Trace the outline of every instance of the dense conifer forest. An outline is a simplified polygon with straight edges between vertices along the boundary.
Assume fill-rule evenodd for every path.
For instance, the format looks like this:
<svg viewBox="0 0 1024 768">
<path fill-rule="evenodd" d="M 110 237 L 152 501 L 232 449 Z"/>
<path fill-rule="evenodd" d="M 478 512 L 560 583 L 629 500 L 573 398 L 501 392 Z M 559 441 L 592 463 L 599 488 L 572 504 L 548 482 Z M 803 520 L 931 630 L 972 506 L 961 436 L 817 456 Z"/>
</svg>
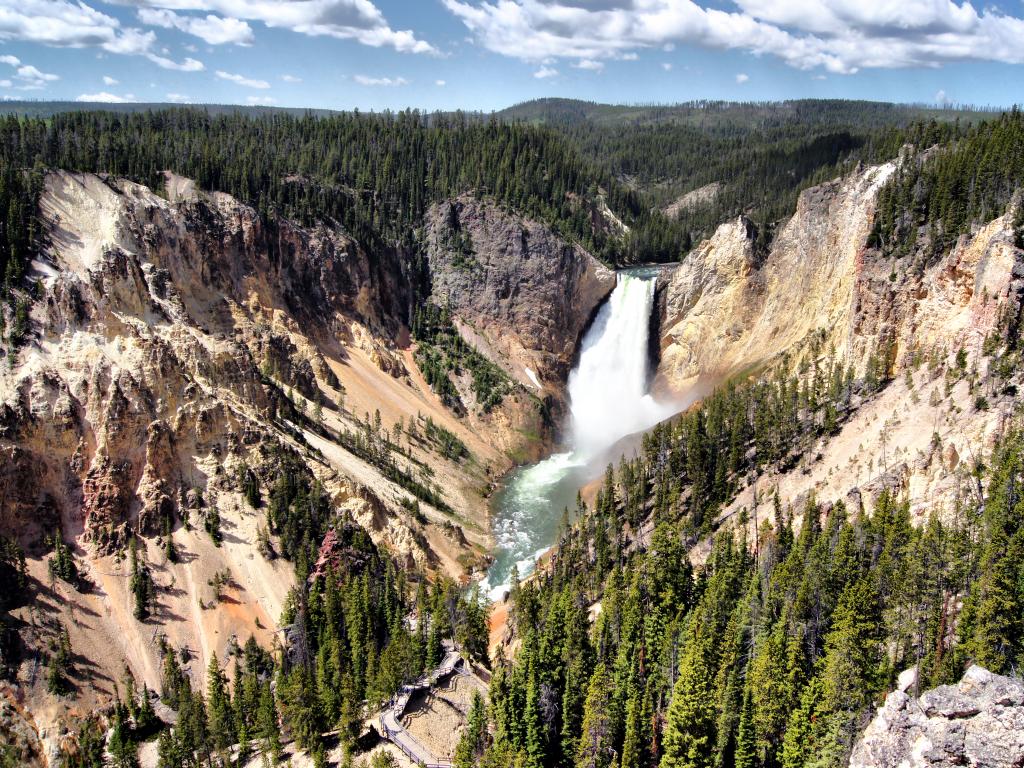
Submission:
<svg viewBox="0 0 1024 768">
<path fill-rule="evenodd" d="M 744 213 L 767 231 L 791 214 L 799 190 L 837 176 L 857 162 L 879 162 L 896 156 L 902 144 L 910 140 L 923 149 L 965 126 L 994 116 L 984 111 L 941 109 L 869 102 L 804 100 L 778 103 L 697 102 L 671 106 L 613 106 L 559 99 L 543 99 L 507 109 L 500 116 L 511 121 L 550 126 L 564 136 L 598 167 L 648 196 L 653 205 L 664 207 L 684 193 L 718 183 L 715 194 L 676 213 L 689 242 L 697 243 L 725 219 Z"/>
<path fill-rule="evenodd" d="M 872 709 L 905 668 L 918 670 L 917 691 L 957 680 L 969 662 L 1011 673 L 1024 661 L 1024 507 L 1017 489 L 1024 480 L 1024 434 L 1019 423 L 1007 428 L 989 462 L 972 467 L 974 481 L 954 519 L 927 518 L 923 525 L 912 525 L 908 504 L 883 491 L 869 517 L 850 510 L 842 502 L 825 507 L 810 498 L 801 510 L 784 510 L 769 488 L 762 491 L 757 508 L 741 510 L 738 519 L 718 520 L 717 511 L 763 467 L 803 461 L 815 437 L 838 429 L 853 400 L 869 399 L 888 379 L 885 351 L 879 352 L 862 378 L 834 363 L 787 376 L 785 368 L 720 390 L 699 407 L 646 435 L 640 457 L 609 469 L 592 509 L 579 502 L 571 522 L 567 513 L 552 561 L 537 577 L 512 587 L 512 620 L 523 645 L 512 661 L 499 660 L 491 688 L 491 731 L 468 735 L 464 750 L 482 756 L 483 766 L 573 765 L 577 768 L 843 766 Z M 1006 376 L 1017 370 L 1021 353 L 1003 334 L 995 364 Z M 953 383 L 969 373 L 934 360 L 921 363 L 922 381 L 938 375 Z M 714 543 L 705 563 L 691 566 L 689 548 L 708 535 Z M 752 516 L 769 517 L 754 528 Z"/>
<path fill-rule="evenodd" d="M 568 515 L 548 570 L 512 590 L 513 622 L 522 646 L 515 659 L 496 662 L 488 704 L 476 702 L 458 756 L 458 765 L 514 766 L 763 768 L 841 765 L 866 714 L 903 668 L 917 667 L 921 688 L 955 679 L 970 660 L 1004 672 L 1024 663 L 1024 444 L 1021 425 L 1008 427 L 989 463 L 972 468 L 976 486 L 953 520 L 931 519 L 915 528 L 906 504 L 884 494 L 870 517 L 812 500 L 795 516 L 766 495 L 771 521 L 746 538 L 716 514 L 741 486 L 767 466 L 796 466 L 817 437 L 836 431 L 856 403 L 872 397 L 893 376 L 892 351 L 882 343 L 865 371 L 854 371 L 819 348 L 795 372 L 787 362 L 757 376 L 728 383 L 697 408 L 645 435 L 639 458 L 610 469 L 595 504 Z M 614 130 L 594 121 L 538 126 L 514 119 L 419 115 L 212 115 L 190 108 L 125 114 L 94 112 L 0 119 L 0 263 L 5 285 L 8 350 L 18 347 L 33 291 L 23 278 L 44 233 L 36 207 L 43 168 L 110 172 L 158 186 L 166 168 L 252 203 L 271 224 L 277 214 L 307 223 L 334 220 L 372 248 L 398 247 L 414 255 L 423 214 L 432 203 L 471 188 L 548 224 L 610 263 L 675 259 L 723 218 L 748 210 L 767 226 L 790 213 L 798 188 L 856 161 L 895 157 L 909 143 L 908 160 L 884 190 L 873 243 L 884 253 L 909 254 L 922 235 L 940 252 L 972 225 L 1006 212 L 1024 180 L 1024 122 L 1017 111 L 983 123 L 936 121 L 907 125 L 878 116 L 851 125 L 823 106 L 811 132 L 785 122 L 742 129 L 724 119 L 694 126 L 691 118 Z M 454 639 L 473 658 L 487 655 L 486 607 L 475 592 L 404 571 L 349 520 L 338 519 L 313 475 L 294 456 L 268 455 L 264 478 L 241 469 L 237 487 L 266 518 L 262 555 L 292 562 L 300 581 L 285 612 L 286 642 L 278 659 L 249 641 L 209 666 L 205 693 L 192 688 L 182 648 L 164 647 L 161 698 L 178 712 L 178 726 L 158 736 L 161 766 L 203 765 L 235 744 L 258 744 L 277 760 L 282 729 L 322 762 L 325 732 L 352 741 L 362 714 L 441 658 L 444 639 Z M 510 384 L 500 371 L 457 339 L 443 309 L 425 304 L 409 321 L 424 350 L 418 362 L 438 394 L 451 398 L 449 372 L 466 368 L 481 408 L 497 406 Z M 118 765 L 134 765 L 135 744 L 156 729 L 148 691 L 121 685 L 108 751 Z M 679 191 L 725 178 L 730 190 L 708 208 L 673 222 L 651 209 Z M 365 433 L 345 436 L 353 451 L 383 465 L 401 451 L 367 417 Z M 1017 371 L 1021 352 L 1016 318 L 990 344 L 997 378 Z M 86 719 L 70 766 L 102 765 L 103 736 L 95 719 Z M 136 615 L 145 615 L 154 589 L 133 541 L 128 544 Z M 24 583 L 24 553 L 0 538 L 0 582 Z M 47 674 L 55 693 L 64 690 L 73 655 L 58 641 Z M 632 229 L 624 235 L 594 224 L 592 204 L 601 196 Z M 424 434 L 459 460 L 466 447 L 431 421 Z M 76 580 L 72 556 L 55 548 L 52 578 Z M 705 565 L 691 566 L 688 547 L 709 535 L 714 542 Z M 317 567 L 323 536 L 336 536 L 339 559 Z M 431 489 L 411 476 L 394 475 L 415 497 L 430 500 Z M 0 673 L 11 656 L 12 632 L 0 625 Z M 969 372 L 923 359 L 936 375 L 955 381 Z M 216 538 L 216 510 L 202 524 Z M 17 600 L 3 592 L 0 610 Z"/>
</svg>

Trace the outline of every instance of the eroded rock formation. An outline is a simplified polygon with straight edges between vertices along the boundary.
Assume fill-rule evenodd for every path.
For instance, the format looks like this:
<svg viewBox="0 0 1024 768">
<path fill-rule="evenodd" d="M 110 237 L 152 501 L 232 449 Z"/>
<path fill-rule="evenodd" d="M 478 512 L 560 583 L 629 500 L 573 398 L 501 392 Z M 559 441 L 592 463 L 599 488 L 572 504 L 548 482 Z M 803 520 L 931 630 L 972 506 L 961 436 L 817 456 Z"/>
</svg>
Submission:
<svg viewBox="0 0 1024 768">
<path fill-rule="evenodd" d="M 579 246 L 567 243 L 538 222 L 519 217 L 492 203 L 467 194 L 433 207 L 427 218 L 426 234 L 434 302 L 449 304 L 462 325 L 463 332 L 500 362 L 523 385 L 538 390 L 546 383 L 553 393 L 565 382 L 579 341 L 597 307 L 615 286 L 615 275 Z"/>
<path fill-rule="evenodd" d="M 850 768 L 943 768 L 955 766 L 970 766 L 974 768 L 1016 768 L 1024 763 L 1024 681 L 992 674 L 979 666 L 971 666 L 957 685 L 946 685 L 927 691 L 917 698 L 906 692 L 913 683 L 913 675 L 902 676 L 903 688 L 890 693 L 855 747 L 850 762 Z"/>
</svg>

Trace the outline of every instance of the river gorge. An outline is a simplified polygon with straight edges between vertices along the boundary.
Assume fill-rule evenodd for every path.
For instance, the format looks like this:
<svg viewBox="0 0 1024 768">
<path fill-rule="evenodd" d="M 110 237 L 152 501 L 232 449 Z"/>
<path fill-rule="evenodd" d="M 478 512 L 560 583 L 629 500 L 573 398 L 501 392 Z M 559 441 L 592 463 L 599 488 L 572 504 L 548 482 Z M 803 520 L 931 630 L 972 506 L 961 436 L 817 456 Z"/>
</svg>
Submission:
<svg viewBox="0 0 1024 768">
<path fill-rule="evenodd" d="M 496 558 L 488 573 L 485 590 L 492 599 L 500 599 L 508 587 L 514 571 L 523 577 L 533 570 L 537 558 L 554 543 L 564 509 L 574 510 L 579 489 L 600 475 L 609 461 L 615 459 L 610 450 L 626 436 L 644 431 L 676 411 L 672 404 L 655 401 L 649 392 L 650 368 L 648 338 L 659 269 L 642 267 L 619 271 L 614 289 L 583 337 L 577 361 L 568 378 L 570 413 L 561 450 L 538 463 L 514 470 L 491 503 Z"/>
</svg>

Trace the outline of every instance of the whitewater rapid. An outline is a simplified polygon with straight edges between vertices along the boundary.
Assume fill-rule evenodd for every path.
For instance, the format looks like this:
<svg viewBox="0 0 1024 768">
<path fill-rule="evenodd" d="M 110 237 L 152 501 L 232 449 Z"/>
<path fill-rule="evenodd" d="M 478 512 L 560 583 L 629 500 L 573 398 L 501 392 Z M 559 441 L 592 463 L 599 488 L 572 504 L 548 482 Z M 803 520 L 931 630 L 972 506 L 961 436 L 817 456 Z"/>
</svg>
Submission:
<svg viewBox="0 0 1024 768">
<path fill-rule="evenodd" d="M 496 498 L 493 508 L 493 528 L 496 544 L 495 559 L 484 587 L 492 599 L 500 599 L 508 585 L 514 565 L 522 577 L 532 570 L 538 557 L 553 543 L 564 507 L 574 510 L 577 490 L 604 471 L 607 451 L 625 436 L 646 430 L 674 412 L 671 404 L 657 402 L 649 393 L 648 336 L 654 300 L 657 269 L 636 269 L 618 273 L 616 286 L 584 337 L 577 364 L 570 374 L 568 383 L 571 417 L 567 432 L 568 449 L 532 466 L 515 471 Z"/>
</svg>

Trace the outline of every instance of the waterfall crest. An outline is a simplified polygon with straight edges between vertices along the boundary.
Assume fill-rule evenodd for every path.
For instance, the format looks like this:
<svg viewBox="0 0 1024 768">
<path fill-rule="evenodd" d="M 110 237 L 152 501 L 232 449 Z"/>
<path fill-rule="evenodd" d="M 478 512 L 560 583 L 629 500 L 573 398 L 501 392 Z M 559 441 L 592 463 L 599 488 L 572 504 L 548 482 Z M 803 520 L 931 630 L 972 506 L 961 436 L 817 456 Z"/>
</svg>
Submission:
<svg viewBox="0 0 1024 768">
<path fill-rule="evenodd" d="M 568 378 L 571 416 L 568 434 L 570 450 L 515 472 L 495 499 L 493 528 L 498 549 L 485 586 L 493 599 L 501 599 L 515 565 L 521 577 L 532 570 L 536 557 L 549 547 L 555 537 L 563 507 L 574 508 L 577 490 L 603 471 L 604 454 L 622 438 L 649 428 L 673 413 L 672 405 L 657 403 L 648 392 L 648 343 L 650 318 L 654 300 L 657 270 L 632 270 L 619 273 L 615 288 L 583 338 L 578 362 Z"/>
</svg>

